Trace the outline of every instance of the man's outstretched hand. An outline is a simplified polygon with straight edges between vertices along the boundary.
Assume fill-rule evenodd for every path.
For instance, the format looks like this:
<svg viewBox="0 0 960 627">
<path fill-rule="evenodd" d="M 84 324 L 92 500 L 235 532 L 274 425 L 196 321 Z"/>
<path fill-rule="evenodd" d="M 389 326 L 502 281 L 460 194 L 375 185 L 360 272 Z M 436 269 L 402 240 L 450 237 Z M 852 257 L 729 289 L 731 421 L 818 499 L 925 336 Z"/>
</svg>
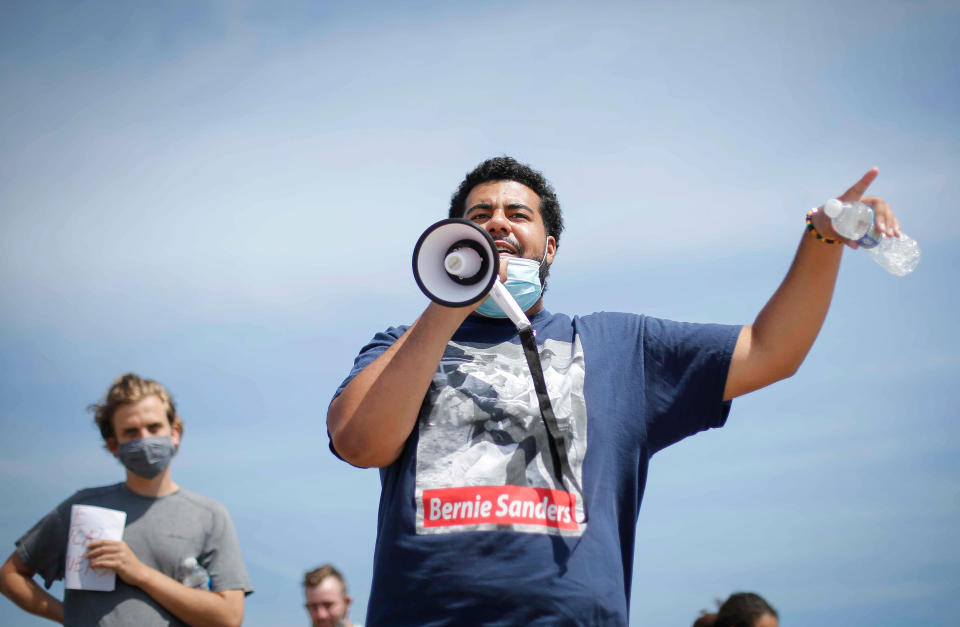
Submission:
<svg viewBox="0 0 960 627">
<path fill-rule="evenodd" d="M 888 237 L 900 237 L 900 224 L 890 206 L 883 198 L 863 195 L 878 175 L 878 170 L 875 166 L 866 173 L 844 193 L 836 198 L 843 202 L 848 203 L 859 201 L 869 205 L 873 208 L 875 216 L 875 224 L 877 231 Z M 855 249 L 859 247 L 858 243 L 841 236 L 834 230 L 830 219 L 823 211 L 822 205 L 813 218 L 815 230 L 824 237 L 841 241 Z"/>
</svg>

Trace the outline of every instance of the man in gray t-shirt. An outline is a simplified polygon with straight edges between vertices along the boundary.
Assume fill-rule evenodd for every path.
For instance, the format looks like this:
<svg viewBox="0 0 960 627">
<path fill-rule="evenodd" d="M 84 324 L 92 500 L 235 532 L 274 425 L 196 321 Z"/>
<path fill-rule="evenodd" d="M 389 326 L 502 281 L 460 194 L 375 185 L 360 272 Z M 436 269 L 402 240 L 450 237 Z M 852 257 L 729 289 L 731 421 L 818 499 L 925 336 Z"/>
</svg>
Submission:
<svg viewBox="0 0 960 627">
<path fill-rule="evenodd" d="M 117 378 L 101 404 L 95 405 L 97 423 L 107 447 L 126 467 L 126 482 L 82 490 L 65 500 L 16 542 L 17 548 L 0 568 L 0 591 L 25 611 L 68 625 L 240 625 L 243 617 L 245 595 L 252 592 L 230 516 L 221 504 L 179 487 L 172 479 L 169 463 L 179 445 L 183 426 L 170 396 L 159 383 L 130 374 Z M 126 512 L 126 522 L 121 541 L 97 540 L 88 543 L 81 568 L 109 569 L 116 573 L 116 589 L 107 592 L 67 589 L 62 603 L 42 589 L 32 578 L 39 573 L 47 587 L 65 576 L 72 505 L 94 506 Z M 193 558 L 204 571 L 197 581 L 185 580 L 186 566 Z"/>
</svg>

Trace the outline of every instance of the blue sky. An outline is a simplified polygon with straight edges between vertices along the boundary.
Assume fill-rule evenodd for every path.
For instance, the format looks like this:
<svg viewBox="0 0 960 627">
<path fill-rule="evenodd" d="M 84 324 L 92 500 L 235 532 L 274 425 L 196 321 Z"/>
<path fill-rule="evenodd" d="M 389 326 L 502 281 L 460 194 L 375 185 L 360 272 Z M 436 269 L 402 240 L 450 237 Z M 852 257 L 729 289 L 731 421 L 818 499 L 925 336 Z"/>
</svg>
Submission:
<svg viewBox="0 0 960 627">
<path fill-rule="evenodd" d="M 543 170 L 557 188 L 567 221 L 545 304 L 554 312 L 631 311 L 682 320 L 749 323 L 776 288 L 797 246 L 806 209 L 842 192 L 873 164 L 881 171 L 871 191 L 888 199 L 925 254 L 917 271 L 904 279 L 887 275 L 863 253 L 846 252 L 831 315 L 797 376 L 735 401 L 728 426 L 684 441 L 655 457 L 639 522 L 631 625 L 687 625 L 714 600 L 740 589 L 759 591 L 779 609 L 786 625 L 949 625 L 960 608 L 960 413 L 948 399 L 960 376 L 960 340 L 956 327 L 960 227 L 953 208 L 960 189 L 960 9 L 955 2 L 399 3 L 375 2 L 14 2 L 0 5 L 0 415 L 5 436 L 0 442 L 0 538 L 8 545 L 74 489 L 122 480 L 122 468 L 104 450 L 85 410 L 121 372 L 134 371 L 167 384 L 187 425 L 173 474 L 179 483 L 228 505 L 257 592 L 246 601 L 248 625 L 306 624 L 298 582 L 304 571 L 328 560 L 344 569 L 356 598 L 353 617 L 363 619 L 369 587 L 379 487 L 377 471 L 352 469 L 329 455 L 324 426 L 325 407 L 360 347 L 379 329 L 414 319 L 427 304 L 410 274 L 410 254 L 419 233 L 440 217 L 463 174 L 489 155 L 510 154 Z M 1 599 L 0 623 L 42 625 Z"/>
</svg>

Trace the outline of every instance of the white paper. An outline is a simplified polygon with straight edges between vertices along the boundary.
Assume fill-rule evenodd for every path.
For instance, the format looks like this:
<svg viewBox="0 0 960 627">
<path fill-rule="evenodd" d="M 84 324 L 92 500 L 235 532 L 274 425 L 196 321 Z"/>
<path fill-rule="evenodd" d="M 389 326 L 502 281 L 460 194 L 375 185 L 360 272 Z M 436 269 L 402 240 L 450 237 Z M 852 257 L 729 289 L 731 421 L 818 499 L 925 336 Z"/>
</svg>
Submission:
<svg viewBox="0 0 960 627">
<path fill-rule="evenodd" d="M 90 542 L 101 539 L 118 541 L 122 539 L 125 523 L 126 513 L 122 511 L 86 505 L 75 505 L 71 509 L 71 517 L 66 556 L 65 579 L 65 587 L 69 589 L 107 591 L 114 591 L 116 583 L 116 572 L 110 569 L 92 568 L 84 557 L 87 551 L 87 546 Z"/>
</svg>

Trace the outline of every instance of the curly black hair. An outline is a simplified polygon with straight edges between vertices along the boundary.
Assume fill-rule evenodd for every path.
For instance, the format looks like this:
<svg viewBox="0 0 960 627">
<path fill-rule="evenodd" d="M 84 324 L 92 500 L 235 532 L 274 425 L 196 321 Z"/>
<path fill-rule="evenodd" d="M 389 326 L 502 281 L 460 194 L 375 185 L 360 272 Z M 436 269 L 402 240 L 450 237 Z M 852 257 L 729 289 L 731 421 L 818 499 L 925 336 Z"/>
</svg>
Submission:
<svg viewBox="0 0 960 627">
<path fill-rule="evenodd" d="M 472 189 L 479 184 L 492 181 L 510 180 L 523 184 L 535 192 L 540 197 L 540 210 L 548 236 L 553 236 L 558 247 L 560 235 L 564 228 L 560 205 L 553 188 L 541 172 L 508 156 L 502 156 L 485 160 L 465 176 L 451 199 L 449 217 L 454 218 L 462 217 L 466 209 L 465 205 L 466 199 Z"/>
</svg>

